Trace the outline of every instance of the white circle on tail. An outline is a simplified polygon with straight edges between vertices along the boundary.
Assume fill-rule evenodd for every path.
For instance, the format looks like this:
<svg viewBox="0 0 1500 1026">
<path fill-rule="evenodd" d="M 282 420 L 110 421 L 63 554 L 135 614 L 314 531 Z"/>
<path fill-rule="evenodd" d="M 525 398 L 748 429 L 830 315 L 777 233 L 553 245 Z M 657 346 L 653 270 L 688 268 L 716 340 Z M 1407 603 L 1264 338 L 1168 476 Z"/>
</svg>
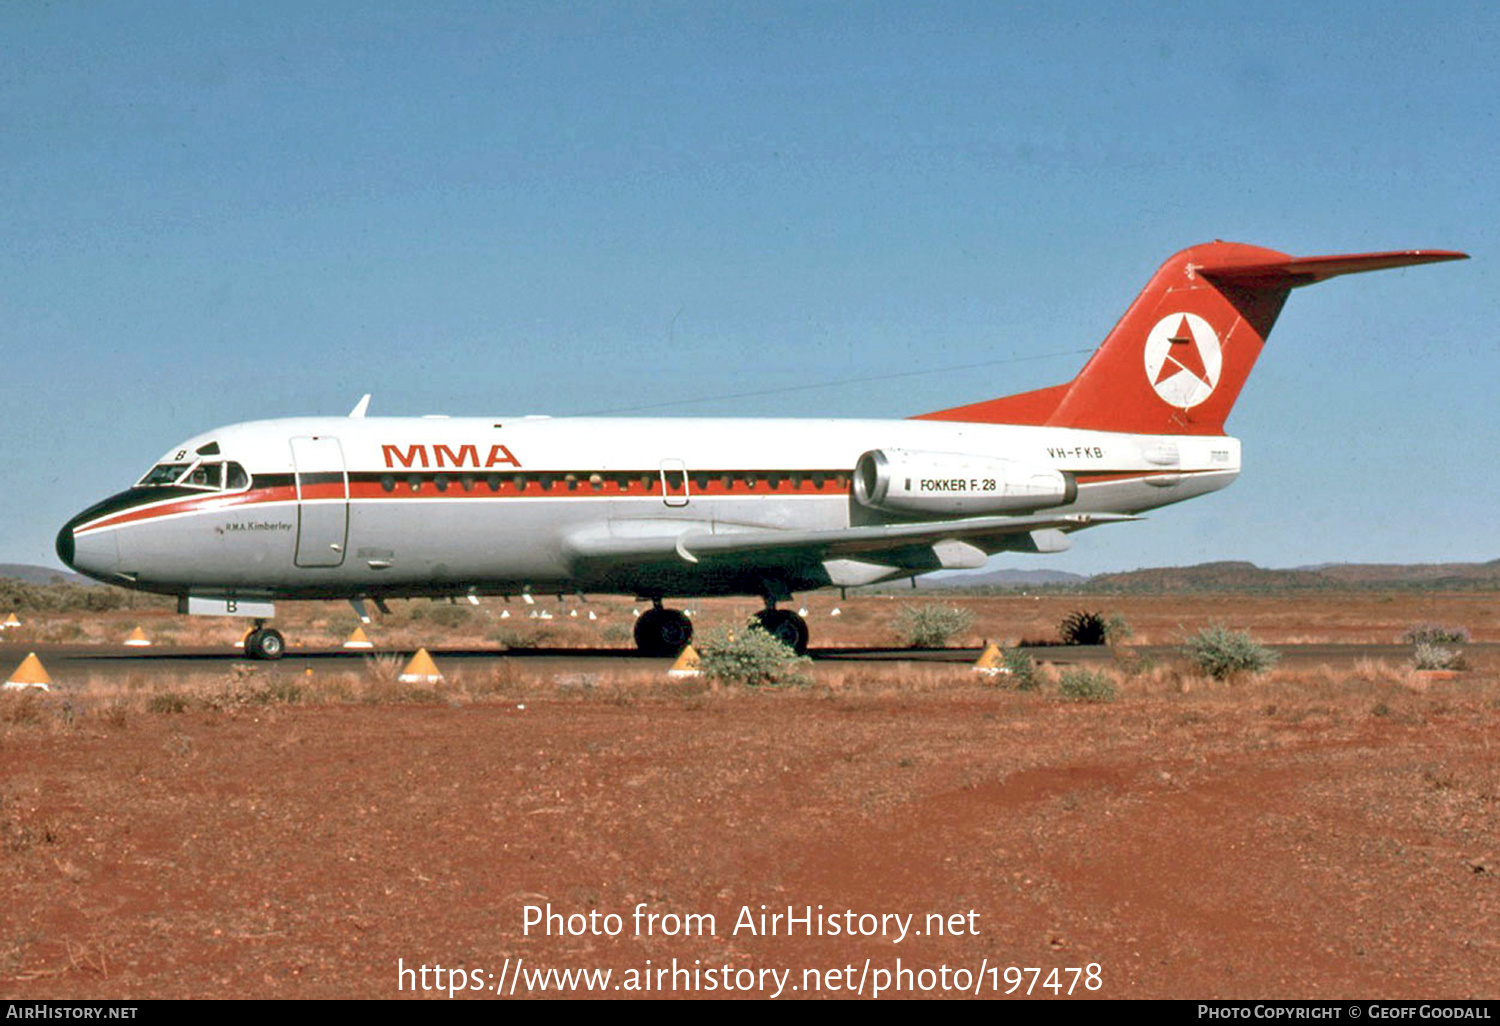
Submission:
<svg viewBox="0 0 1500 1026">
<path fill-rule="evenodd" d="M 1220 342 L 1214 330 L 1204 318 L 1193 313 L 1176 312 L 1161 318 L 1149 332 L 1144 348 L 1144 362 L 1147 379 L 1160 397 L 1175 408 L 1188 409 L 1204 402 L 1214 391 L 1220 378 L 1223 360 Z"/>
</svg>

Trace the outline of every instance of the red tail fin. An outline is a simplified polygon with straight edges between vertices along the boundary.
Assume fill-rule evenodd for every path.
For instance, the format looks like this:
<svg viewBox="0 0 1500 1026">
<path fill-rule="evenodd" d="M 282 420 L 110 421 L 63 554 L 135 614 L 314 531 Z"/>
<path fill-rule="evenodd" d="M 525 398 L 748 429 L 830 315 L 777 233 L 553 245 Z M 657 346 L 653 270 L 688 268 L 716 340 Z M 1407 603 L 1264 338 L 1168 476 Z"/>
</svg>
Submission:
<svg viewBox="0 0 1500 1026">
<path fill-rule="evenodd" d="M 1072 383 L 928 414 L 920 419 L 1045 425 L 1150 434 L 1219 434 L 1291 289 L 1341 274 L 1464 258 L 1465 254 L 1446 251 L 1411 251 L 1298 258 L 1260 247 L 1218 241 L 1182 250 L 1163 264 Z"/>
</svg>

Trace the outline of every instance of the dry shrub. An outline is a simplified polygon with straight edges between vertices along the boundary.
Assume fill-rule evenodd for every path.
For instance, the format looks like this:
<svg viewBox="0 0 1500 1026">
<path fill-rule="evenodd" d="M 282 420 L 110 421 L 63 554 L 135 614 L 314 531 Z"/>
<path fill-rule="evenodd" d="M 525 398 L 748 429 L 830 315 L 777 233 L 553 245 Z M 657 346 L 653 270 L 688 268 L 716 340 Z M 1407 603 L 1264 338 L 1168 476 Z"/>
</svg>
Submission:
<svg viewBox="0 0 1500 1026">
<path fill-rule="evenodd" d="M 31 726 L 42 723 L 45 698 L 45 693 L 37 689 L 0 691 L 0 723 Z"/>
<path fill-rule="evenodd" d="M 947 646 L 953 639 L 968 632 L 974 624 L 974 614 L 968 609 L 955 606 L 930 603 L 922 606 L 906 605 L 898 612 L 894 628 L 897 635 L 906 646 L 914 648 L 938 648 Z"/>
</svg>

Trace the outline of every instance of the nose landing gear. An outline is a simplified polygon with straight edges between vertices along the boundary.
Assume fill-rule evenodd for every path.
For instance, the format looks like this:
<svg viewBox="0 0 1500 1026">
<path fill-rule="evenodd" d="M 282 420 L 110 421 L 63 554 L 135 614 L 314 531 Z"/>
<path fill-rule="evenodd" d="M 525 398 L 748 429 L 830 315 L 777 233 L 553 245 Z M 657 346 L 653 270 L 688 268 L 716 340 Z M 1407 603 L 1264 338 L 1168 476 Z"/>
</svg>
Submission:
<svg viewBox="0 0 1500 1026">
<path fill-rule="evenodd" d="M 281 658 L 285 651 L 285 639 L 279 631 L 264 626 L 264 621 L 256 620 L 254 628 L 244 641 L 244 652 L 250 658 L 269 661 Z"/>
</svg>

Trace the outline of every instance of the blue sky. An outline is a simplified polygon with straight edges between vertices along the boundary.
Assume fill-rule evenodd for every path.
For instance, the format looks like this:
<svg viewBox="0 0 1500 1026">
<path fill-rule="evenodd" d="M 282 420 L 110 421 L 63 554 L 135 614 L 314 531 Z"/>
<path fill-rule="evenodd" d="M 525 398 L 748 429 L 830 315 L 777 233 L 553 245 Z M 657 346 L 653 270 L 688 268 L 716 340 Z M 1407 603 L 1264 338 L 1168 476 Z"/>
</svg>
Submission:
<svg viewBox="0 0 1500 1026">
<path fill-rule="evenodd" d="M 766 394 L 671 406 L 659 414 L 902 416 L 1067 380 L 1166 255 L 1217 236 L 1303 254 L 1415 247 L 1466 249 L 1473 261 L 1346 278 L 1294 294 L 1228 426 L 1245 444 L 1246 472 L 1228 492 L 1156 513 L 1150 522 L 1081 534 L 1072 554 L 1003 563 L 1090 571 L 1232 558 L 1279 566 L 1324 562 L 1495 559 L 1499 291 L 1494 266 L 1500 251 L 1500 4 L 502 3 L 12 3 L 0 6 L 0 431 L 0 562 L 55 563 L 51 538 L 68 515 L 131 482 L 169 444 L 218 424 L 273 416 L 344 413 L 367 390 L 378 414 L 586 413 L 750 392 Z M 797 385 L 873 378 L 836 387 L 779 391 Z"/>
</svg>

